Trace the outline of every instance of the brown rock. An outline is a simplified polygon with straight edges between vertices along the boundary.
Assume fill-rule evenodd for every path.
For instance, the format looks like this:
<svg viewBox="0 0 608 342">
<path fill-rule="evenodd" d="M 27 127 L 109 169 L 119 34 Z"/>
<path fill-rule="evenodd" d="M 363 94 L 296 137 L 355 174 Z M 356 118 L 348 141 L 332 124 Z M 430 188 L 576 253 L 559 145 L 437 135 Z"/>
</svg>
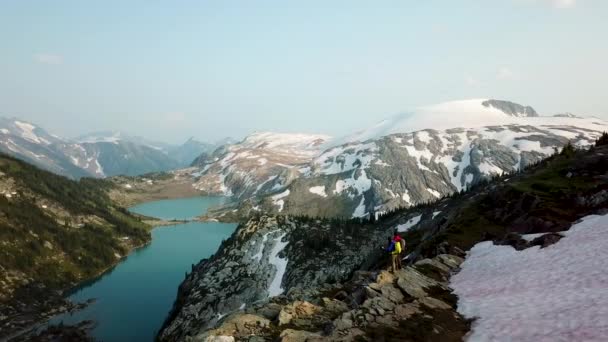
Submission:
<svg viewBox="0 0 608 342">
<path fill-rule="evenodd" d="M 404 269 L 396 272 L 398 286 L 406 293 L 410 296 L 416 298 L 422 298 L 427 296 L 426 289 L 436 286 L 444 287 L 443 285 L 436 281 L 432 279 L 425 276 L 411 267 L 407 267 Z"/>
<path fill-rule="evenodd" d="M 291 329 L 287 329 L 280 333 L 280 342 L 311 342 L 322 338 L 320 334 L 304 331 L 295 330 Z"/>
<path fill-rule="evenodd" d="M 454 255 L 448 254 L 441 254 L 436 257 L 438 260 L 447 266 L 452 269 L 455 269 L 459 267 L 464 261 L 464 259 L 460 257 Z"/>
<path fill-rule="evenodd" d="M 395 315 L 395 319 L 399 321 L 407 320 L 408 319 L 415 314 L 420 313 L 421 313 L 418 303 L 414 302 L 414 303 L 403 304 L 396 307 L 394 311 Z"/>
<path fill-rule="evenodd" d="M 425 297 L 423 298 L 418 299 L 419 303 L 431 309 L 438 309 L 451 310 L 452 308 L 450 305 L 438 299 L 431 297 Z"/>
<path fill-rule="evenodd" d="M 381 289 L 382 296 L 385 297 L 392 302 L 396 304 L 401 303 L 403 302 L 404 298 L 404 297 L 400 290 L 396 288 L 391 284 L 385 284 Z"/>
<path fill-rule="evenodd" d="M 319 307 L 315 305 L 305 301 L 295 301 L 295 302 L 284 307 L 280 312 L 278 317 L 279 321 L 279 326 L 289 324 L 292 320 L 297 319 L 302 319 L 310 317 L 314 315 L 320 311 Z"/>
</svg>

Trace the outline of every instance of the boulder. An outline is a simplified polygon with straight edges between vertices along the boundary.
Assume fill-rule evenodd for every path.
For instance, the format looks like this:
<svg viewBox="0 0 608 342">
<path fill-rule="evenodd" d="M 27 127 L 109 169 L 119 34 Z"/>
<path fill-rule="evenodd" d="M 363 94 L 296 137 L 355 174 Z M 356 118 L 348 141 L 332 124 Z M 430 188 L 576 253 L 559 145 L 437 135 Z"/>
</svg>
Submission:
<svg viewBox="0 0 608 342">
<path fill-rule="evenodd" d="M 279 325 L 280 326 L 291 323 L 292 320 L 299 319 L 299 320 L 311 317 L 319 312 L 321 308 L 315 305 L 305 301 L 296 301 L 284 307 L 283 308 L 278 315 Z"/>
<path fill-rule="evenodd" d="M 394 311 L 395 319 L 399 321 L 403 321 L 408 319 L 415 314 L 417 314 L 421 313 L 418 303 L 415 302 L 413 303 L 402 304 L 395 307 Z"/>
<path fill-rule="evenodd" d="M 441 262 L 453 270 L 454 269 L 458 268 L 464 261 L 464 259 L 458 256 L 453 255 L 449 254 L 442 254 L 435 257 Z"/>
<path fill-rule="evenodd" d="M 411 267 L 407 267 L 404 269 L 396 272 L 397 280 L 397 285 L 406 293 L 410 296 L 416 298 L 422 298 L 427 296 L 426 289 L 436 286 L 445 287 L 438 282 L 432 279 L 425 276 Z"/>
<path fill-rule="evenodd" d="M 427 266 L 435 268 L 444 273 L 449 273 L 450 271 L 450 267 L 446 266 L 445 264 L 438 260 L 440 258 L 436 257 L 438 258 L 428 259 L 424 259 L 419 261 L 414 264 L 414 266 L 417 266 L 422 267 Z"/>
<path fill-rule="evenodd" d="M 288 329 L 281 332 L 280 337 L 280 342 L 308 342 L 318 340 L 322 338 L 320 334 L 304 331 Z"/>
<path fill-rule="evenodd" d="M 257 314 L 261 315 L 263 317 L 272 321 L 276 319 L 281 311 L 282 307 L 281 305 L 274 303 L 269 303 L 257 310 Z"/>
<path fill-rule="evenodd" d="M 200 336 L 206 338 L 210 337 L 233 336 L 244 336 L 255 335 L 259 333 L 270 325 L 270 321 L 266 318 L 250 314 L 234 314 L 226 319 L 219 327 L 208 332 Z"/>
<path fill-rule="evenodd" d="M 404 296 L 399 289 L 395 288 L 392 284 L 385 284 L 381 289 L 382 296 L 386 298 L 392 302 L 396 304 L 403 302 L 404 298 Z"/>
<path fill-rule="evenodd" d="M 422 298 L 419 298 L 417 302 L 431 309 L 436 309 L 451 310 L 452 308 L 450 305 L 438 299 L 431 297 L 426 297 Z"/>
<path fill-rule="evenodd" d="M 327 298 L 323 298 L 322 300 L 323 304 L 323 308 L 326 313 L 334 317 L 350 310 L 347 304 L 339 300 L 331 299 Z"/>
</svg>

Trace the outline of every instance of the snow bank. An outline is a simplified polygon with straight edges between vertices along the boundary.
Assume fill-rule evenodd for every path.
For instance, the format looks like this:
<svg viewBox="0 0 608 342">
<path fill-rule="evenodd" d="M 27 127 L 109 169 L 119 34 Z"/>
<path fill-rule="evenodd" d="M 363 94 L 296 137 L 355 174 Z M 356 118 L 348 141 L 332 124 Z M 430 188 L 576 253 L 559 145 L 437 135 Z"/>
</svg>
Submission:
<svg viewBox="0 0 608 342">
<path fill-rule="evenodd" d="M 415 226 L 420 222 L 422 215 L 418 215 L 418 216 L 412 218 L 404 224 L 400 225 L 397 226 L 398 233 L 399 232 L 405 232 L 409 230 Z"/>
<path fill-rule="evenodd" d="M 358 218 L 366 216 L 367 213 L 365 209 L 365 196 L 361 196 L 361 199 L 359 204 L 355 209 L 353 213 L 352 218 Z"/>
<path fill-rule="evenodd" d="M 282 242 L 282 239 L 287 235 L 284 233 L 275 239 L 275 244 L 270 254 L 269 259 L 269 263 L 275 266 L 276 272 L 274 277 L 270 284 L 268 289 L 269 297 L 273 297 L 282 294 L 284 290 L 281 286 L 283 277 L 285 273 L 288 261 L 288 258 L 281 258 L 277 256 L 287 245 L 290 241 Z"/>
<path fill-rule="evenodd" d="M 518 251 L 509 246 L 495 246 L 490 242 L 479 243 L 471 250 L 460 272 L 452 277 L 451 286 L 459 297 L 458 311 L 466 317 L 477 317 L 468 341 L 606 341 L 608 334 L 608 251 L 608 215 L 602 216 L 589 216 L 573 226 L 558 243 L 543 249 L 536 247 Z"/>
<path fill-rule="evenodd" d="M 284 202 L 283 198 L 287 197 L 290 193 L 290 190 L 288 189 L 283 192 L 279 194 L 272 196 L 272 199 L 275 205 L 279 207 L 279 210 L 277 211 L 281 212 L 283 210 L 284 206 Z"/>
<path fill-rule="evenodd" d="M 317 186 L 309 188 L 309 191 L 314 194 L 324 197 L 328 197 L 327 196 L 325 189 L 325 186 Z"/>
<path fill-rule="evenodd" d="M 25 122 L 15 121 L 15 125 L 21 130 L 21 137 L 25 139 L 33 142 L 38 143 L 44 142 L 44 143 L 48 144 L 48 141 L 41 139 L 33 131 L 37 128 L 31 124 Z"/>
</svg>

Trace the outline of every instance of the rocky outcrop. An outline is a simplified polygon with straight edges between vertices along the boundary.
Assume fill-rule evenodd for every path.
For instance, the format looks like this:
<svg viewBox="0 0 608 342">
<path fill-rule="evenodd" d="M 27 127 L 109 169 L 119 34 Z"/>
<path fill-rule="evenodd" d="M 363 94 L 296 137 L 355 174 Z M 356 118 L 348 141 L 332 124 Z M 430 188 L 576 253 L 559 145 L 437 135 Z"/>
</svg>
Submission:
<svg viewBox="0 0 608 342">
<path fill-rule="evenodd" d="M 423 260 L 412 267 L 407 267 L 392 274 L 386 271 L 382 271 L 376 275 L 359 273 L 347 282 L 329 287 L 306 291 L 307 301 L 300 300 L 304 293 L 298 290 L 292 291 L 282 298 L 273 298 L 267 303 L 256 305 L 234 314 L 220 321 L 215 328 L 185 339 L 191 341 L 214 341 L 218 339 L 240 341 L 368 341 L 389 340 L 400 341 L 404 340 L 421 341 L 460 341 L 469 329 L 470 322 L 466 320 L 455 311 L 456 298 L 448 287 L 446 281 L 437 281 L 417 270 L 419 264 L 432 265 L 446 280 L 464 260 L 454 255 L 442 255 L 435 258 Z M 266 317 L 270 307 L 273 313 L 280 309 L 280 314 Z"/>
<path fill-rule="evenodd" d="M 493 99 L 482 102 L 483 106 L 496 108 L 507 114 L 511 116 L 522 117 L 535 117 L 539 116 L 537 112 L 530 106 L 523 106 L 519 104 L 508 101 L 498 100 Z"/>
<path fill-rule="evenodd" d="M 331 223 L 327 221 L 262 216 L 254 218 L 239 227 L 230 239 L 224 242 L 215 256 L 196 265 L 180 287 L 175 307 L 160 336 L 164 340 L 174 340 L 192 336 L 209 327 L 229 313 L 290 292 L 298 294 L 303 301 L 310 297 L 305 291 L 293 292 L 299 289 L 305 289 L 347 280 L 355 270 L 371 266 L 392 231 L 381 225 L 363 225 L 351 223 Z M 296 311 L 275 310 L 270 307 L 264 309 L 263 317 L 282 316 L 284 321 Z"/>
</svg>

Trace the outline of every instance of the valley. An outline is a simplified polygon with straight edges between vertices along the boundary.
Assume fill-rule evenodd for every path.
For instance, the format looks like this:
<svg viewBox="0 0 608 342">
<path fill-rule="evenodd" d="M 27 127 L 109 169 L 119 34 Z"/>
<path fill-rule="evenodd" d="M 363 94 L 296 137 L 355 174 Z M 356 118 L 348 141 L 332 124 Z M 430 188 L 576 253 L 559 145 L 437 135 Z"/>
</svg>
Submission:
<svg viewBox="0 0 608 342">
<path fill-rule="evenodd" d="M 48 172 L 9 156 L 3 156 L 0 165 L 3 258 L 0 273 L 6 307 L 0 314 L 0 332 L 19 341 L 33 336 L 20 332 L 51 334 L 59 323 L 69 324 L 66 333 L 85 330 L 96 339 L 122 341 L 159 339 L 163 341 L 231 339 L 240 341 L 253 334 L 264 340 L 395 340 L 413 333 L 414 340 L 461 339 L 473 328 L 471 312 L 461 309 L 450 287 L 451 278 L 467 260 L 467 252 L 484 240 L 519 250 L 558 243 L 562 233 L 586 215 L 602 215 L 606 208 L 606 120 L 569 116 L 541 116 L 532 107 L 499 100 L 464 100 L 423 107 L 405 115 L 399 115 L 341 139 L 325 135 L 255 132 L 242 140 L 199 153 L 190 164 L 122 175 L 86 173 L 76 181 Z M 389 275 L 381 248 L 396 229 L 408 242 L 407 268 Z M 21 130 L 22 139 L 55 147 L 42 131 L 13 122 Z M 79 144 L 114 144 L 125 136 L 102 134 L 83 138 Z M 125 303 L 131 303 L 126 319 L 116 319 L 114 314 Z M 427 328 L 421 336 L 413 331 L 418 324 Z M 145 144 L 128 137 L 128 144 Z M 49 325 L 36 325 L 51 318 Z"/>
</svg>

